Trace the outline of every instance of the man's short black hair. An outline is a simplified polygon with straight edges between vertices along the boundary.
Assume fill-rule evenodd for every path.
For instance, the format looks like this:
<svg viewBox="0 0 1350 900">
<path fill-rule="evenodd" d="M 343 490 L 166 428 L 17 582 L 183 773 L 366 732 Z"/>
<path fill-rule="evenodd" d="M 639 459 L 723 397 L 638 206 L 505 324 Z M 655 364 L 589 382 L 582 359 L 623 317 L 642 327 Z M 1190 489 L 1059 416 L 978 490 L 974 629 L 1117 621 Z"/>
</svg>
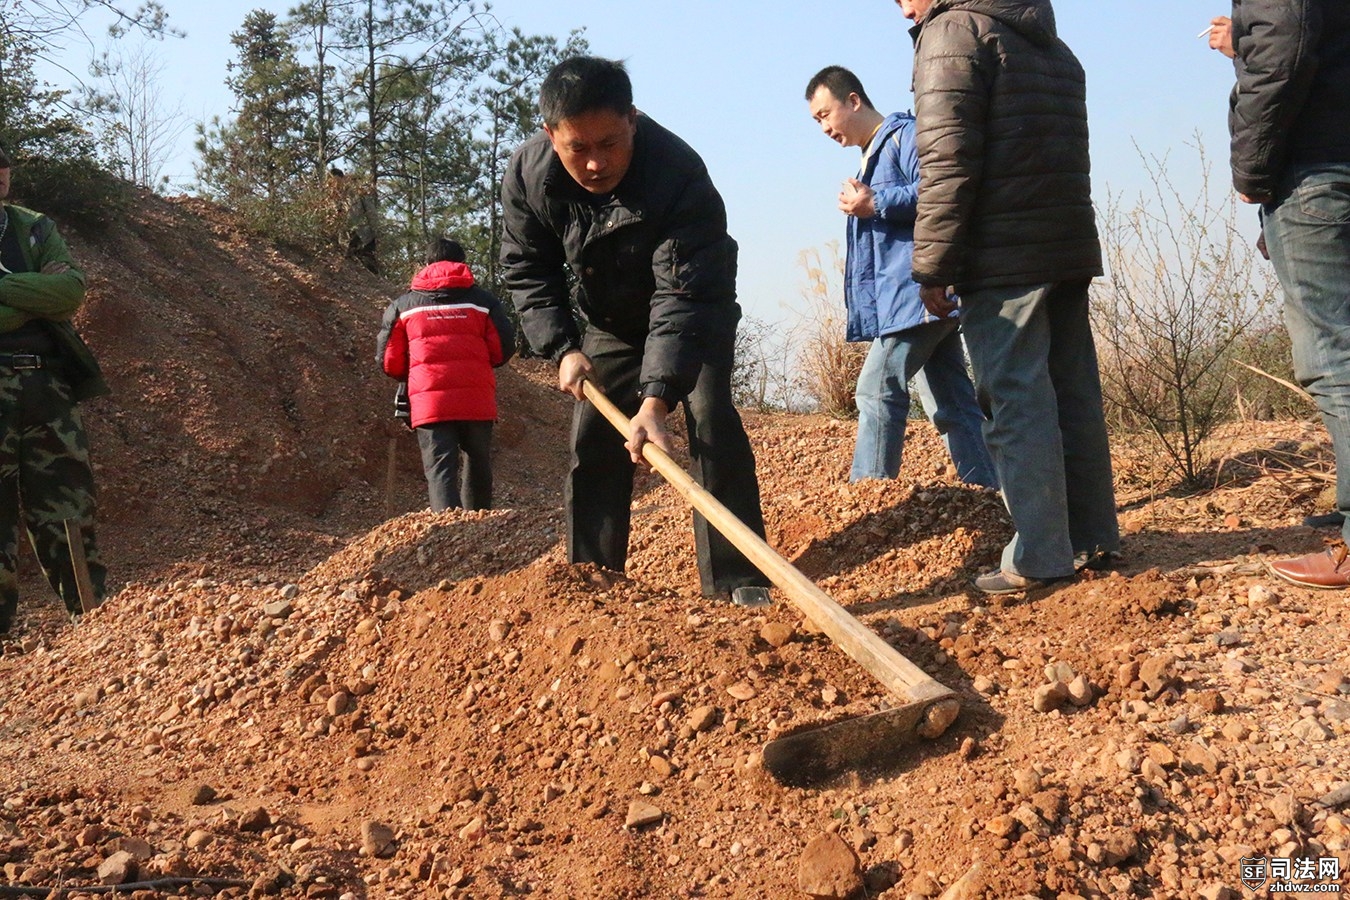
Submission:
<svg viewBox="0 0 1350 900">
<path fill-rule="evenodd" d="M 13 164 L 13 160 L 6 149 L 2 146 L 0 146 L 0 169 L 5 169 L 12 168 Z"/>
<path fill-rule="evenodd" d="M 444 237 L 438 237 L 432 239 L 427 245 L 425 257 L 425 263 L 429 265 L 436 262 L 445 261 L 462 263 L 466 261 L 466 254 L 461 244 L 454 240 Z"/>
<path fill-rule="evenodd" d="M 579 56 L 566 59 L 554 66 L 545 79 L 540 90 L 539 108 L 545 124 L 551 129 L 565 119 L 598 109 L 610 110 L 625 116 L 633 109 L 632 84 L 622 62 L 596 57 Z"/>
<path fill-rule="evenodd" d="M 856 93 L 867 108 L 875 109 L 857 76 L 850 70 L 841 66 L 833 65 L 822 68 L 808 83 L 804 98 L 810 102 L 822 85 L 828 88 L 832 95 L 840 101 L 845 101 L 851 93 Z"/>
</svg>

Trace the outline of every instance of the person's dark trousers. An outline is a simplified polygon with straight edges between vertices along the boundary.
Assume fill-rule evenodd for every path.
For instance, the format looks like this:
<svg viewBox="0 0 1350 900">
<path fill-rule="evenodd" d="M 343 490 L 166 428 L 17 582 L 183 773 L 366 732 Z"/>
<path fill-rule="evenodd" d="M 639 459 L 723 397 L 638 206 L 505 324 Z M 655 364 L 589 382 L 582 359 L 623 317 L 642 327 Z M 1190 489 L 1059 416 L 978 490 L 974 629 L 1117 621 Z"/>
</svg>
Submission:
<svg viewBox="0 0 1350 900">
<path fill-rule="evenodd" d="M 493 484 L 491 461 L 491 441 L 493 421 L 449 421 L 422 425 L 416 428 L 427 483 L 431 509 L 436 512 L 462 507 L 471 510 L 491 509 Z M 460 452 L 465 456 L 464 477 L 460 477 Z"/>
<path fill-rule="evenodd" d="M 570 562 L 589 562 L 622 573 L 626 561 L 635 466 L 618 431 L 588 402 L 578 402 L 573 416 L 571 468 L 565 489 L 568 512 L 568 550 Z M 693 478 L 759 536 L 765 536 L 752 449 L 731 396 L 734 332 L 704 348 L 706 357 L 695 387 L 684 403 Z M 641 405 L 638 395 L 643 348 L 591 327 L 583 340 L 582 351 L 593 361 L 596 381 L 620 410 L 631 419 Z M 698 513 L 694 514 L 695 542 L 702 592 L 709 596 L 721 595 L 743 586 L 768 586 L 768 580 Z"/>
</svg>

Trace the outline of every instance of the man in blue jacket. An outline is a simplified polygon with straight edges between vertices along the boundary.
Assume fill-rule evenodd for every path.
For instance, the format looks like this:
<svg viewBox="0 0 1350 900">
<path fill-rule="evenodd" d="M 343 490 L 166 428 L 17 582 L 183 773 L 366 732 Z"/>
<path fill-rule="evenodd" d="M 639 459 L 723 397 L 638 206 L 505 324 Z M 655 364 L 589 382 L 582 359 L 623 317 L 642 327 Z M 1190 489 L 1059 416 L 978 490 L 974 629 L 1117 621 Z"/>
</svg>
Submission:
<svg viewBox="0 0 1350 900">
<path fill-rule="evenodd" d="M 1231 168 L 1234 187 L 1244 202 L 1260 204 L 1266 248 L 1285 294 L 1285 321 L 1290 334 L 1295 376 L 1316 400 L 1332 440 L 1337 463 L 1337 510 L 1342 516 L 1342 538 L 1350 536 L 1350 445 L 1350 249 L 1350 6 L 1343 0 L 1245 0 L 1233 3 L 1231 20 L 1220 16 L 1212 22 L 1210 45 L 1235 59 L 1236 83 L 1230 99 Z M 1350 557 L 1344 542 L 1303 556 L 1269 563 L 1272 574 L 1300 586 L 1330 589 L 1350 588 Z"/>
<path fill-rule="evenodd" d="M 828 66 L 810 79 L 805 94 L 812 117 L 833 141 L 863 150 L 858 176 L 845 181 L 838 207 L 848 216 L 845 291 L 848 341 L 872 341 L 855 390 L 859 424 L 849 481 L 898 477 L 910 404 L 908 384 L 912 380 L 925 410 L 944 440 L 962 481 L 991 488 L 998 484 L 981 431 L 984 418 L 977 404 L 958 333 L 958 312 L 941 319 L 926 311 L 911 272 L 918 175 L 913 116 L 900 112 L 883 117 L 872 104 L 856 74 L 841 66 Z"/>
</svg>

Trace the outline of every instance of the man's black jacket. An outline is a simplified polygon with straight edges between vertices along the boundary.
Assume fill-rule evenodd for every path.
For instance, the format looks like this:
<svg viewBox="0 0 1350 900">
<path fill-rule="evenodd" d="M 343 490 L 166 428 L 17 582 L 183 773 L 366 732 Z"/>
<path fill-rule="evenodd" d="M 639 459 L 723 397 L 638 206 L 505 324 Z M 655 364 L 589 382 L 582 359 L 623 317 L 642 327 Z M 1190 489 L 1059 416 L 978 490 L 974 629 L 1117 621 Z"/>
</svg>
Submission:
<svg viewBox="0 0 1350 900">
<path fill-rule="evenodd" d="M 735 300 L 737 245 L 727 233 L 725 207 L 701 159 L 683 140 L 645 116 L 638 116 L 632 162 L 626 176 L 610 196 L 597 197 L 582 189 L 564 169 L 542 130 L 518 149 L 509 162 L 501 193 L 504 211 L 501 262 L 526 337 L 536 353 L 556 359 L 580 342 L 569 306 L 565 266 L 575 275 L 577 304 L 591 326 L 644 348 L 640 384 L 666 384 L 668 399 L 681 400 L 692 388 L 711 337 L 733 333 L 741 312 Z"/>
<path fill-rule="evenodd" d="M 1237 82 L 1230 102 L 1231 163 L 1235 188 L 1241 193 L 1261 200 L 1276 195 L 1282 174 L 1291 166 L 1331 162 L 1350 163 L 1350 3 L 1345 0 L 1234 0 L 1232 18 Z"/>
</svg>

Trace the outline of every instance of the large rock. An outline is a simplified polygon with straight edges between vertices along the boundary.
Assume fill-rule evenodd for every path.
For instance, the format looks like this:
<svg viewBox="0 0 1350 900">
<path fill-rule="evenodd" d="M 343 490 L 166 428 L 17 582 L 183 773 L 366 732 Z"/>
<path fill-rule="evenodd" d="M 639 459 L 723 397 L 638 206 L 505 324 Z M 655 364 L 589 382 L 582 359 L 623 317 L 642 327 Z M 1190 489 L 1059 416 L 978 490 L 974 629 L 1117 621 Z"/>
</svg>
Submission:
<svg viewBox="0 0 1350 900">
<path fill-rule="evenodd" d="M 663 811 L 651 804 L 640 800 L 633 800 L 630 804 L 625 821 L 625 828 L 631 830 L 659 823 L 664 817 Z"/>
<path fill-rule="evenodd" d="M 824 833 L 813 839 L 807 846 L 799 859 L 798 880 L 799 889 L 804 893 L 819 900 L 845 900 L 861 892 L 864 886 L 859 859 L 854 851 L 837 833 Z"/>
<path fill-rule="evenodd" d="M 1148 658 L 1141 663 L 1139 671 L 1139 677 L 1144 683 L 1151 696 L 1157 696 L 1174 683 L 1176 676 L 1176 658 L 1169 653 Z"/>
<path fill-rule="evenodd" d="M 385 857 L 393 855 L 394 849 L 395 833 L 390 827 L 380 822 L 368 819 L 361 824 L 361 851 L 368 857 Z"/>
<path fill-rule="evenodd" d="M 135 881 L 139 871 L 139 865 L 134 855 L 126 851 L 117 851 L 105 859 L 98 865 L 97 874 L 100 883 L 104 885 L 117 885 Z"/>
</svg>

